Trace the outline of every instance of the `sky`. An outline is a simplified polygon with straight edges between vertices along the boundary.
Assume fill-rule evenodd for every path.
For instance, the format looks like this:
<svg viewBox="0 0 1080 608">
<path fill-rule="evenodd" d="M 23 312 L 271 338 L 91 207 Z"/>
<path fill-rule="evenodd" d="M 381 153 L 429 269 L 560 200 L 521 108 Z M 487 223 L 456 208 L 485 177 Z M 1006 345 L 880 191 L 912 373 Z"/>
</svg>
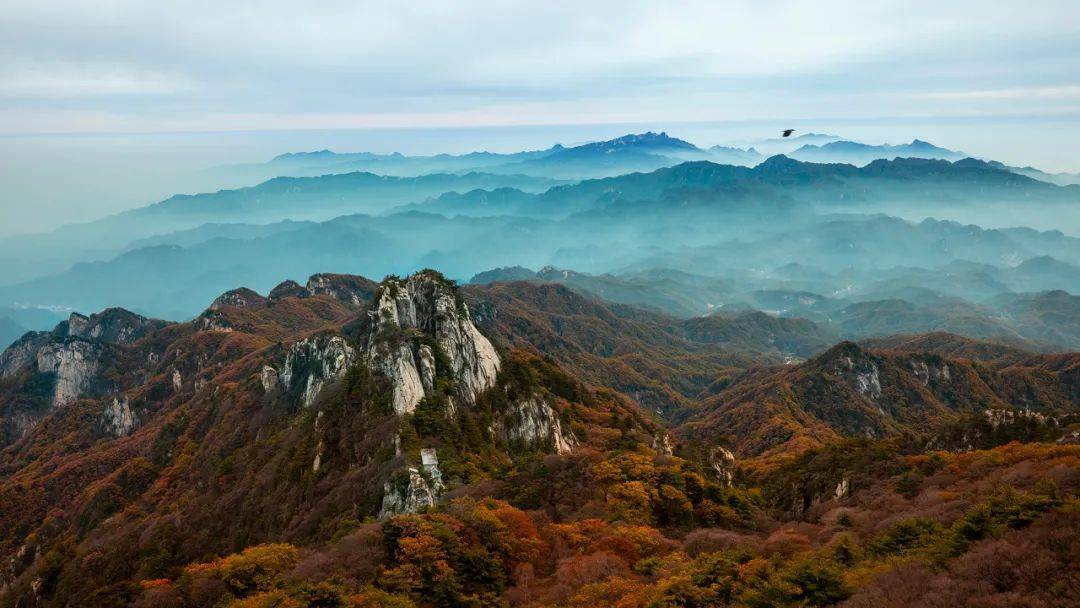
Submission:
<svg viewBox="0 0 1080 608">
<path fill-rule="evenodd" d="M 1074 0 L 974 2 L 765 2 L 499 2 L 481 1 L 410 3 L 362 0 L 215 2 L 5 0 L 0 8 L 0 132 L 124 132 L 639 122 L 906 116 L 1056 115 L 1080 112 L 1080 4 Z"/>
<path fill-rule="evenodd" d="M 19 229 L 36 230 L 65 219 L 80 220 L 201 184 L 158 174 L 226 162 L 252 162 L 289 150 L 321 148 L 418 151 L 436 140 L 450 151 L 582 140 L 631 126 L 716 124 L 726 128 L 685 128 L 674 133 L 707 145 L 738 140 L 756 127 L 796 126 L 895 143 L 917 137 L 984 156 L 1056 170 L 1080 171 L 1080 1 L 1067 1 L 651 2 L 629 0 L 567 3 L 470 1 L 415 3 L 358 0 L 219 2 L 4 0 L 0 12 L 0 182 L 18 182 L 17 195 L 1 192 L 0 211 L 21 221 Z M 43 184 L 59 165 L 69 172 L 68 180 Z M 534 127 L 579 126 L 579 133 Z M 399 135 L 393 142 L 373 132 L 382 129 Z M 443 130 L 443 137 L 415 135 L 425 130 Z"/>
</svg>

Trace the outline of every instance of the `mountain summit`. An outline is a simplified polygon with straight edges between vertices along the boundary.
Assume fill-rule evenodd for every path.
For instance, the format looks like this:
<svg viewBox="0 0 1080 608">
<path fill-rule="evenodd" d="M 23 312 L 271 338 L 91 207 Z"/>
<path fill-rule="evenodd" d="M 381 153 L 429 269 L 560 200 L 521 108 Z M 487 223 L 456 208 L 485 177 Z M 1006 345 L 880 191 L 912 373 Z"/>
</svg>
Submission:
<svg viewBox="0 0 1080 608">
<path fill-rule="evenodd" d="M 689 150 L 693 151 L 700 150 L 697 146 L 681 139 L 671 137 L 665 132 L 655 133 L 650 131 L 639 134 L 628 134 L 614 139 L 575 146 L 569 150 L 590 151 L 602 151 L 620 149 L 637 149 L 649 151 L 666 150 Z"/>
</svg>

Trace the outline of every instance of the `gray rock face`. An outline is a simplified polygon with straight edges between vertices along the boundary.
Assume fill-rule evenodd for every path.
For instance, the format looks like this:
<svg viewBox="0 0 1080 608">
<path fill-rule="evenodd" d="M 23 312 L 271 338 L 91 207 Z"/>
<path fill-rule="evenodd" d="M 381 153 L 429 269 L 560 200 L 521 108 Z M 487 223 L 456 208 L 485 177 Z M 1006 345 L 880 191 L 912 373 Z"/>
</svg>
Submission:
<svg viewBox="0 0 1080 608">
<path fill-rule="evenodd" d="M 83 391 L 87 387 L 97 371 L 99 363 L 100 347 L 93 343 L 82 340 L 71 340 L 60 343 L 50 342 L 39 349 L 35 355 L 38 371 L 55 374 L 55 385 L 52 406 L 57 407 L 65 405 L 78 398 Z"/>
<path fill-rule="evenodd" d="M 269 391 L 280 385 L 285 391 L 300 386 L 301 401 L 304 407 L 312 405 L 323 387 L 330 383 L 341 379 L 357 357 L 355 350 L 340 336 L 322 335 L 298 341 L 291 346 L 287 354 L 283 367 L 278 370 L 263 368 L 260 378 L 264 388 Z"/>
<path fill-rule="evenodd" d="M 833 493 L 835 499 L 839 500 L 848 496 L 849 495 L 850 487 L 849 479 L 844 476 L 838 483 Z"/>
<path fill-rule="evenodd" d="M 310 276 L 307 282 L 306 289 L 311 295 L 325 295 L 354 306 L 361 306 L 367 303 L 373 296 L 378 287 L 376 283 L 366 278 L 352 275 L 321 273 Z"/>
<path fill-rule="evenodd" d="M 16 412 L 9 418 L 8 423 L 14 437 L 24 437 L 36 425 L 39 419 L 37 416 L 32 416 L 25 412 Z M 0 445 L 2 445 L 2 437 L 0 437 Z"/>
<path fill-rule="evenodd" d="M 666 431 L 654 436 L 652 446 L 653 450 L 659 454 L 670 456 L 673 454 L 674 450 L 670 435 Z"/>
<path fill-rule="evenodd" d="M 530 449 L 542 449 L 550 446 L 557 453 L 562 454 L 569 453 L 576 444 L 576 438 L 570 433 L 564 431 L 557 414 L 547 401 L 536 396 L 511 405 L 506 412 L 495 420 L 494 433 L 507 444 L 519 443 Z"/>
<path fill-rule="evenodd" d="M 472 404 L 479 394 L 494 384 L 501 362 L 492 344 L 473 325 L 466 307 L 455 295 L 452 287 L 441 278 L 428 273 L 418 273 L 404 280 L 392 279 L 384 281 L 381 293 L 371 312 L 371 328 L 367 340 L 366 357 L 370 364 L 387 375 L 394 386 L 393 405 L 398 414 L 411 413 L 433 384 L 435 372 L 439 371 L 453 378 L 462 400 Z M 412 336 L 424 336 L 433 339 L 439 351 L 444 354 L 449 370 L 436 370 L 434 353 L 424 345 L 414 346 Z"/>
<path fill-rule="evenodd" d="M 421 451 L 422 470 L 412 467 L 407 469 L 403 478 L 389 480 L 384 485 L 384 494 L 379 517 L 384 518 L 407 513 L 414 513 L 436 505 L 444 488 L 435 449 L 425 449 Z"/>
<path fill-rule="evenodd" d="M 121 308 L 110 308 L 98 313 L 93 314 L 88 317 L 73 312 L 67 321 L 60 323 L 53 332 L 54 336 L 60 338 L 75 337 L 104 342 L 119 344 L 130 344 L 151 332 L 166 326 L 169 322 L 146 318 Z"/>
<path fill-rule="evenodd" d="M 165 321 L 149 319 L 120 308 L 111 308 L 89 316 L 74 313 L 50 332 L 31 332 L 0 354 L 0 378 L 13 376 L 25 370 L 53 376 L 52 394 L 48 404 L 50 409 L 63 407 L 80 398 L 109 398 L 101 415 L 101 427 L 111 434 L 119 435 L 129 433 L 137 421 L 126 400 L 121 401 L 110 396 L 117 390 L 110 378 L 101 376 L 102 364 L 119 345 L 131 345 L 143 337 L 168 325 Z M 46 413 L 39 409 L 20 411 L 16 409 L 0 422 L 0 444 L 30 432 Z M 153 364 L 156 360 L 150 352 L 148 363 Z"/>
<path fill-rule="evenodd" d="M 232 332 L 233 328 L 225 315 L 215 309 L 205 311 L 195 322 L 197 328 L 203 331 L 209 331 Z"/>
<path fill-rule="evenodd" d="M 992 409 L 988 409 L 983 412 L 983 414 L 991 428 L 996 431 L 999 427 L 1016 425 L 1025 422 L 1032 422 L 1039 425 L 1050 426 L 1058 426 L 1058 422 L 1055 418 L 1036 412 L 1028 410 Z"/>
<path fill-rule="evenodd" d="M 419 365 L 419 370 L 424 391 L 427 392 L 434 390 L 435 375 L 436 375 L 434 354 L 429 346 L 425 344 L 420 346 L 417 353 L 417 357 Z"/>
<path fill-rule="evenodd" d="M 709 458 L 709 462 L 716 479 L 730 486 L 733 482 L 736 463 L 736 459 L 733 453 L 729 450 L 721 446 L 716 446 L 710 451 Z"/>
<path fill-rule="evenodd" d="M 34 332 L 26 335 L 11 345 L 0 354 L 0 378 L 5 378 L 14 375 L 36 359 L 38 349 L 48 340 L 49 334 L 45 332 Z"/>
<path fill-rule="evenodd" d="M 56 372 L 63 359 L 66 365 L 93 349 L 85 344 L 111 343 L 116 344 L 131 344 L 144 336 L 169 324 L 165 321 L 149 319 L 120 308 L 110 308 L 87 317 L 78 313 L 72 313 L 68 320 L 61 322 L 50 332 L 30 332 L 11 345 L 0 355 L 0 378 L 11 376 L 32 362 L 39 361 L 40 372 Z M 64 371 L 68 378 L 78 371 L 65 367 Z M 68 346 L 77 342 L 83 342 L 84 346 Z M 72 351 L 65 355 L 59 351 Z M 40 368 L 43 362 L 48 368 Z"/>
<path fill-rule="evenodd" d="M 136 424 L 135 416 L 130 407 L 129 401 L 126 396 L 121 399 L 114 397 L 111 402 L 106 407 L 102 413 L 102 423 L 106 430 L 115 436 L 120 437 L 128 434 L 135 428 Z"/>
<path fill-rule="evenodd" d="M 950 380 L 951 376 L 948 364 L 944 362 L 936 366 L 923 361 L 912 361 L 910 364 L 914 375 L 921 381 L 924 386 L 929 386 L 933 383 L 945 382 Z"/>
<path fill-rule="evenodd" d="M 857 392 L 873 399 L 881 397 L 881 387 L 878 368 L 875 362 L 868 358 L 861 357 L 856 359 L 846 356 L 841 359 L 841 373 L 845 373 L 850 379 L 854 388 Z"/>
<path fill-rule="evenodd" d="M 260 381 L 265 393 L 269 393 L 274 391 L 278 386 L 279 380 L 277 370 L 268 365 L 264 365 L 260 373 Z"/>
<path fill-rule="evenodd" d="M 377 341 L 369 344 L 366 355 L 370 366 L 380 371 L 389 379 L 393 387 L 392 404 L 394 410 L 399 416 L 413 412 L 425 395 L 425 391 L 418 367 L 416 356 L 410 343 L 406 340 L 399 341 Z"/>
</svg>

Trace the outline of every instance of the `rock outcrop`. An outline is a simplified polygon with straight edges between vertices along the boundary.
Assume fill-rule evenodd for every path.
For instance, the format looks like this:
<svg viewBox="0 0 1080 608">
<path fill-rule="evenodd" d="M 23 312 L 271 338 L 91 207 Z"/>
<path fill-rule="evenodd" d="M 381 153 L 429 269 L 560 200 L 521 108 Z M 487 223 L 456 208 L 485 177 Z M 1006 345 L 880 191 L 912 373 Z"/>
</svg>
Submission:
<svg viewBox="0 0 1080 608">
<path fill-rule="evenodd" d="M 288 392 L 296 392 L 300 401 L 305 408 L 312 405 L 320 392 L 327 384 L 340 380 L 349 368 L 357 359 L 357 352 L 340 336 L 323 334 L 315 336 L 293 343 L 287 352 L 284 363 L 279 370 L 265 365 L 260 372 L 260 381 L 265 391 L 270 392 L 279 388 Z"/>
<path fill-rule="evenodd" d="M 73 401 L 79 397 L 91 382 L 98 369 L 101 350 L 99 346 L 89 341 L 77 339 L 60 342 L 50 342 L 41 347 L 36 354 L 36 364 L 39 372 L 55 374 L 52 402 L 52 407 L 60 407 Z"/>
<path fill-rule="evenodd" d="M 119 398 L 114 397 L 106 406 L 102 413 L 101 421 L 106 431 L 115 436 L 119 437 L 129 433 L 136 427 L 136 420 L 127 397 Z"/>
<path fill-rule="evenodd" d="M 669 456 L 673 455 L 674 451 L 674 446 L 672 442 L 670 434 L 666 432 L 657 433 L 653 438 L 652 447 L 655 452 L 662 455 Z"/>
<path fill-rule="evenodd" d="M 306 284 L 306 291 L 312 295 L 322 295 L 332 297 L 353 306 L 363 306 L 373 298 L 378 288 L 378 284 L 364 277 L 353 275 L 325 273 L 321 273 L 310 276 Z"/>
<path fill-rule="evenodd" d="M 95 345 L 104 344 L 129 345 L 148 334 L 170 324 L 165 321 L 146 318 L 121 308 L 110 308 L 101 312 L 86 316 L 73 312 L 67 320 L 61 322 L 50 332 L 28 332 L 0 354 L 0 378 L 11 376 L 33 362 L 38 362 L 39 371 L 50 373 L 61 373 L 69 380 L 78 380 L 79 366 L 71 367 L 74 362 L 81 360 L 86 361 Z M 64 394 L 71 394 L 67 388 Z"/>
<path fill-rule="evenodd" d="M 550 449 L 559 454 L 566 454 L 578 443 L 574 435 L 563 430 L 563 425 L 551 405 L 540 397 L 532 396 L 525 400 L 514 403 L 496 419 L 493 430 L 503 443 L 512 446 L 519 446 L 529 449 Z"/>
<path fill-rule="evenodd" d="M 26 434 L 50 411 L 66 406 L 81 398 L 105 398 L 100 427 L 113 435 L 125 434 L 135 427 L 136 419 L 126 401 L 114 398 L 120 389 L 117 376 L 105 373 L 106 363 L 115 362 L 121 353 L 139 348 L 135 343 L 145 336 L 168 326 L 169 322 L 146 318 L 121 308 L 112 308 L 87 316 L 75 313 L 48 332 L 29 332 L 0 355 L 0 379 L 25 374 L 24 397 L 0 419 L 0 445 Z M 153 351 L 147 353 L 145 360 L 152 365 L 157 359 Z"/>
<path fill-rule="evenodd" d="M 382 284 L 370 315 L 365 356 L 370 365 L 384 373 L 394 385 L 393 408 L 399 415 L 411 412 L 433 385 L 436 374 L 452 378 L 457 397 L 466 403 L 473 403 L 479 394 L 494 384 L 500 365 L 500 358 L 490 341 L 480 333 L 472 322 L 465 304 L 458 298 L 452 285 L 436 273 L 428 271 L 412 275 L 406 279 L 388 278 Z M 438 369 L 441 363 L 447 369 Z"/>
<path fill-rule="evenodd" d="M 529 449 L 549 449 L 560 454 L 569 453 L 577 443 L 573 434 L 564 430 L 557 414 L 545 399 L 535 396 L 514 403 L 501 415 L 496 418 L 493 427 L 494 434 L 509 446 L 519 446 Z"/>
<path fill-rule="evenodd" d="M 875 399 L 881 397 L 881 387 L 879 370 L 875 362 L 867 357 L 853 358 L 849 356 L 841 359 L 843 371 L 849 375 L 856 391 L 865 396 Z"/>
<path fill-rule="evenodd" d="M 49 332 L 29 332 L 12 344 L 0 354 L 0 379 L 14 375 L 35 360 L 39 349 L 49 340 Z"/>
<path fill-rule="evenodd" d="M 937 365 L 923 361 L 916 361 L 912 360 L 910 364 L 914 375 L 921 381 L 924 386 L 930 386 L 931 384 L 950 380 L 951 376 L 948 364 L 944 361 Z"/>
<path fill-rule="evenodd" d="M 833 493 L 833 499 L 839 500 L 848 496 L 850 491 L 850 483 L 848 477 L 843 477 L 837 484 Z"/>
<path fill-rule="evenodd" d="M 199 330 L 206 331 L 231 332 L 234 329 L 226 314 L 223 313 L 220 307 L 216 309 L 211 308 L 205 311 L 194 321 L 195 325 Z"/>
<path fill-rule="evenodd" d="M 992 430 L 997 430 L 1002 427 L 1024 424 L 1026 423 L 1030 424 L 1048 426 L 1058 426 L 1058 422 L 1055 418 L 1036 412 L 1028 410 L 994 409 L 988 409 L 983 412 L 983 415 Z"/>
<path fill-rule="evenodd" d="M 435 449 L 422 449 L 421 454 L 421 468 L 410 467 L 384 483 L 384 492 L 379 517 L 384 518 L 407 513 L 414 513 L 436 505 L 444 488 Z"/>
<path fill-rule="evenodd" d="M 61 322 L 52 332 L 54 338 L 65 338 L 74 337 L 116 344 L 131 344 L 144 336 L 169 324 L 168 322 L 144 317 L 121 308 L 109 308 L 99 313 L 92 314 L 88 317 L 77 313 L 72 313 L 67 321 Z"/>
<path fill-rule="evenodd" d="M 341 379 L 350 365 L 359 360 L 386 376 L 393 388 L 392 403 L 394 411 L 400 415 L 411 413 L 425 396 L 436 390 L 436 380 L 439 375 L 452 381 L 455 397 L 463 403 L 474 403 L 479 393 L 493 385 L 500 365 L 500 359 L 492 344 L 476 328 L 450 282 L 433 272 L 420 272 L 405 279 L 387 278 L 379 288 L 377 300 L 358 339 L 363 351 L 358 354 L 341 336 L 323 335 L 299 341 L 290 346 L 283 364 L 263 366 L 258 378 L 265 392 L 297 391 L 304 407 L 310 406 L 326 384 Z M 288 280 L 271 293 L 270 301 L 292 295 L 325 295 L 359 306 L 365 303 L 374 284 L 366 279 L 346 275 L 318 274 L 311 277 L 306 288 Z M 205 325 L 215 318 L 212 309 L 201 317 Z"/>
<path fill-rule="evenodd" d="M 238 288 L 226 292 L 215 299 L 208 310 L 218 310 L 224 307 L 249 308 L 260 307 L 265 305 L 267 299 L 256 292 L 248 288 Z"/>
<path fill-rule="evenodd" d="M 992 408 L 944 427 L 941 431 L 928 441 L 924 449 L 929 450 L 944 450 L 960 452 L 991 448 L 1011 441 L 1060 440 L 1068 436 L 1068 427 L 1075 414 L 1064 414 L 1060 418 L 1025 409 Z"/>
<path fill-rule="evenodd" d="M 736 459 L 733 453 L 724 447 L 720 446 L 715 446 L 710 450 L 709 457 L 709 463 L 715 478 L 719 481 L 729 486 L 733 484 L 736 467 Z"/>
</svg>

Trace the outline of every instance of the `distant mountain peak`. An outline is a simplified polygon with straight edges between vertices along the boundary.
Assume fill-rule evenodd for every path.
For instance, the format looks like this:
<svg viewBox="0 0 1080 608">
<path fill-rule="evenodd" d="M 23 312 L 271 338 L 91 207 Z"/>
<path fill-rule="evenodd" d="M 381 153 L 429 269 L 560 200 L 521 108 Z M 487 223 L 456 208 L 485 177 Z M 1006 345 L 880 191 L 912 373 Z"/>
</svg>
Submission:
<svg viewBox="0 0 1080 608">
<path fill-rule="evenodd" d="M 801 160 L 815 162 L 838 162 L 863 165 L 879 159 L 913 158 L 936 159 L 953 161 L 962 158 L 963 153 L 934 145 L 921 139 L 913 139 L 910 143 L 895 145 L 885 144 L 877 145 L 848 140 L 841 140 L 829 142 L 819 145 L 810 144 L 804 145 L 793 151 L 791 155 Z"/>
<path fill-rule="evenodd" d="M 797 160 L 782 154 L 778 154 L 768 158 L 758 165 L 758 168 L 771 169 L 781 169 L 801 166 L 803 163 Z"/>
<path fill-rule="evenodd" d="M 587 144 L 582 147 L 611 148 L 609 149 L 634 147 L 639 148 L 671 148 L 693 150 L 698 150 L 697 146 L 687 141 L 671 137 L 665 132 L 656 133 L 651 131 L 639 134 L 628 134 L 609 140 Z"/>
<path fill-rule="evenodd" d="M 572 270 L 567 270 L 558 268 L 552 265 L 546 265 L 539 270 L 536 274 L 537 277 L 544 280 L 565 280 L 579 275 L 580 274 Z"/>
</svg>

